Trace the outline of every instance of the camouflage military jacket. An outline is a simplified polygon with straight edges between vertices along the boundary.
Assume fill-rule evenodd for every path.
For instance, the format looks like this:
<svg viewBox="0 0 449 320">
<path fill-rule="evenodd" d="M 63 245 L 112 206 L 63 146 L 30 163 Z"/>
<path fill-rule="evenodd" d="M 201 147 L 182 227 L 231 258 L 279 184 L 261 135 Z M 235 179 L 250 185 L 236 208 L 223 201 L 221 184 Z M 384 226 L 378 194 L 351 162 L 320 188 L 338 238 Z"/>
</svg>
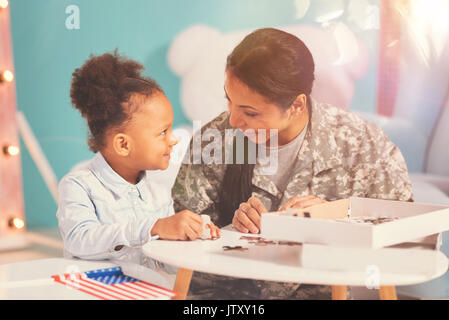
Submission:
<svg viewBox="0 0 449 320">
<path fill-rule="evenodd" d="M 329 201 L 346 198 L 351 196 L 406 201 L 412 201 L 412 188 L 404 159 L 400 151 L 377 126 L 362 119 L 354 113 L 326 104 L 313 101 L 311 127 L 307 133 L 295 161 L 285 192 L 281 193 L 267 175 L 260 174 L 256 165 L 253 176 L 253 195 L 259 198 L 268 210 L 276 211 L 293 196 L 313 195 Z M 192 164 L 191 160 L 189 164 L 182 164 L 172 191 L 176 212 L 183 209 L 188 209 L 200 214 L 209 214 L 213 221 L 217 216 L 216 207 L 219 200 L 219 193 L 227 190 L 221 190 L 221 185 L 227 164 Z M 229 112 L 224 112 L 202 128 L 201 132 L 210 129 L 216 129 L 224 136 L 224 131 L 229 128 Z M 193 158 L 192 142 L 187 157 Z M 202 142 L 204 148 L 206 143 Z"/>
<path fill-rule="evenodd" d="M 255 166 L 253 177 L 253 195 L 259 198 L 268 210 L 277 210 L 293 196 L 313 195 L 329 201 L 353 196 L 406 201 L 412 201 L 412 187 L 409 179 L 405 162 L 400 151 L 377 126 L 362 119 L 355 114 L 329 105 L 313 102 L 310 128 L 298 153 L 285 191 L 281 193 L 269 176 L 260 174 Z M 283 283 L 246 279 L 240 279 L 195 272 L 192 279 L 188 299 L 329 299 L 331 295 L 329 286 L 302 285 L 293 283 Z M 182 164 L 172 191 L 172 195 L 176 212 L 184 209 L 188 209 L 199 214 L 209 214 L 214 222 L 218 217 L 217 206 L 221 190 L 221 185 L 226 169 L 226 164 L 193 164 L 194 151 L 192 140 L 187 155 L 191 164 Z M 229 113 L 224 112 L 201 129 L 202 133 L 209 129 L 215 129 L 223 135 L 225 130 L 231 128 L 229 124 Z"/>
</svg>

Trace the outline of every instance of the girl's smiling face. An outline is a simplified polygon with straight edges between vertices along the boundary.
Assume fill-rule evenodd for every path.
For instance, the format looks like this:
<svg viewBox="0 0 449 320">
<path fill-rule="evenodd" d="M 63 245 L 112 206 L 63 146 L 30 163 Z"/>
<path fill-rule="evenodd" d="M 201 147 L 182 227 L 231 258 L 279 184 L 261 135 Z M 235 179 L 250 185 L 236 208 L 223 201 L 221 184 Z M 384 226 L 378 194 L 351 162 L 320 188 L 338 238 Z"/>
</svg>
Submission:
<svg viewBox="0 0 449 320">
<path fill-rule="evenodd" d="M 131 147 L 128 155 L 128 159 L 130 166 L 137 170 L 163 170 L 167 169 L 169 165 L 170 155 L 173 147 L 178 141 L 172 132 L 173 116 L 173 111 L 170 103 L 166 96 L 161 92 L 157 92 L 149 97 L 138 97 L 142 102 L 132 116 L 132 118 L 126 126 L 126 135 L 129 136 L 129 140 Z"/>
</svg>

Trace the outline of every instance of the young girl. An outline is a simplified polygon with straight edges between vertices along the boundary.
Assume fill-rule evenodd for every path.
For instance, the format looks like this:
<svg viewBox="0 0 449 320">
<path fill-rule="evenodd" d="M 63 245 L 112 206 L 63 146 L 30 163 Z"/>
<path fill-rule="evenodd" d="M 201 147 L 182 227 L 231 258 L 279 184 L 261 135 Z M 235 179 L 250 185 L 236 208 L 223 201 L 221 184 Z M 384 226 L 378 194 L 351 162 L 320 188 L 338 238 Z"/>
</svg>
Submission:
<svg viewBox="0 0 449 320">
<path fill-rule="evenodd" d="M 193 240 L 202 236 L 202 219 L 198 214 L 185 210 L 174 214 L 173 203 L 168 191 L 152 182 L 146 175 L 146 170 L 164 170 L 168 168 L 172 148 L 178 142 L 172 132 L 173 114 L 170 102 L 155 81 L 142 75 L 143 65 L 119 55 L 116 50 L 113 54 L 106 53 L 100 56 L 91 56 L 81 68 L 74 70 L 70 94 L 73 105 L 87 121 L 90 132 L 88 143 L 90 148 L 96 155 L 87 163 L 73 170 L 61 180 L 59 187 L 59 204 L 57 215 L 60 230 L 64 243 L 65 256 L 86 259 L 116 259 L 142 263 L 144 257 L 139 248 L 148 241 L 159 238 L 173 240 Z M 212 237 L 220 237 L 220 230 L 211 223 L 210 231 Z"/>
</svg>

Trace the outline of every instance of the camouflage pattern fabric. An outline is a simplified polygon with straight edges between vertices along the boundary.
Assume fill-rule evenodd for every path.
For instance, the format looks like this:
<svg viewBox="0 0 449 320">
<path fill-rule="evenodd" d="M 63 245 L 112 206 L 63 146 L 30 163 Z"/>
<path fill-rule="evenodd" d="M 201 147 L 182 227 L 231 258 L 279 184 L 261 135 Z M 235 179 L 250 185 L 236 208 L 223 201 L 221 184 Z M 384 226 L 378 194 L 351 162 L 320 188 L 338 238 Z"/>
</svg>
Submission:
<svg viewBox="0 0 449 320">
<path fill-rule="evenodd" d="M 276 211 L 293 196 L 313 195 L 329 201 L 347 198 L 351 196 L 404 201 L 413 201 L 412 187 L 404 159 L 400 151 L 375 124 L 368 122 L 351 112 L 326 104 L 313 101 L 310 128 L 299 151 L 288 182 L 285 192 L 280 192 L 268 175 L 263 175 L 255 168 L 252 182 L 254 191 L 252 195 L 259 198 L 268 211 Z M 218 299 L 224 297 L 239 299 L 287 299 L 320 298 L 326 295 L 330 296 L 330 287 L 288 284 L 222 277 L 201 273 L 194 273 L 190 293 L 192 298 Z M 226 168 L 226 164 L 193 164 L 194 150 L 191 140 L 190 151 L 185 155 L 190 158 L 190 164 L 182 164 L 172 191 L 172 195 L 176 212 L 184 209 L 188 209 L 199 214 L 209 214 L 214 222 L 217 218 L 219 213 L 216 209 L 219 199 L 219 192 L 227 192 L 221 189 L 221 184 Z M 224 112 L 201 129 L 202 134 L 207 129 L 217 129 L 224 138 L 226 129 L 232 129 L 229 123 L 229 112 Z M 209 142 L 201 142 L 203 147 Z"/>
<path fill-rule="evenodd" d="M 331 299 L 331 287 L 322 285 L 310 285 L 294 283 L 273 282 L 269 281 L 234 278 L 204 273 L 194 272 L 188 294 L 187 299 L 196 300 L 267 300 L 271 299 L 294 300 L 303 300 L 307 299 L 320 300 L 327 300 Z"/>
</svg>

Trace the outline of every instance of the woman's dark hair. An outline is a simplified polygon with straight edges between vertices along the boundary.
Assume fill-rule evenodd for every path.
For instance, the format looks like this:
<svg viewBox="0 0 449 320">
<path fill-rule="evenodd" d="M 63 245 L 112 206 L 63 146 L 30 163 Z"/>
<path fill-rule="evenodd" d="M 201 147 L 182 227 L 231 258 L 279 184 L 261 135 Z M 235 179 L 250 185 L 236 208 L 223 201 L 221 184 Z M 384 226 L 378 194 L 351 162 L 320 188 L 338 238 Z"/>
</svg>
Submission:
<svg viewBox="0 0 449 320">
<path fill-rule="evenodd" d="M 134 103 L 134 94 L 138 94 L 144 97 L 149 97 L 157 92 L 163 92 L 159 86 L 153 79 L 146 77 L 140 73 L 145 69 L 141 64 L 135 61 L 118 54 L 117 49 L 112 53 L 108 53 L 98 56 L 91 55 L 87 61 L 73 72 L 70 93 L 71 100 L 73 107 L 79 110 L 81 114 L 87 121 L 90 132 L 88 142 L 89 148 L 94 152 L 101 150 L 105 145 L 105 134 L 109 128 L 120 128 L 128 122 L 132 118 L 132 114 L 136 109 L 136 103 Z"/>
<path fill-rule="evenodd" d="M 305 94 L 307 98 L 307 106 L 309 113 L 309 122 L 308 129 L 312 128 L 310 121 L 312 113 L 310 95 L 313 87 L 315 65 L 311 52 L 300 39 L 293 35 L 283 31 L 271 28 L 265 28 L 257 30 L 246 36 L 227 58 L 226 70 L 251 89 L 264 97 L 269 101 L 284 110 L 288 109 L 300 94 Z M 225 225 L 231 222 L 235 211 L 239 207 L 240 203 L 248 201 L 252 193 L 252 178 L 255 165 L 245 160 L 245 164 L 228 164 L 221 187 L 218 225 Z"/>
</svg>

